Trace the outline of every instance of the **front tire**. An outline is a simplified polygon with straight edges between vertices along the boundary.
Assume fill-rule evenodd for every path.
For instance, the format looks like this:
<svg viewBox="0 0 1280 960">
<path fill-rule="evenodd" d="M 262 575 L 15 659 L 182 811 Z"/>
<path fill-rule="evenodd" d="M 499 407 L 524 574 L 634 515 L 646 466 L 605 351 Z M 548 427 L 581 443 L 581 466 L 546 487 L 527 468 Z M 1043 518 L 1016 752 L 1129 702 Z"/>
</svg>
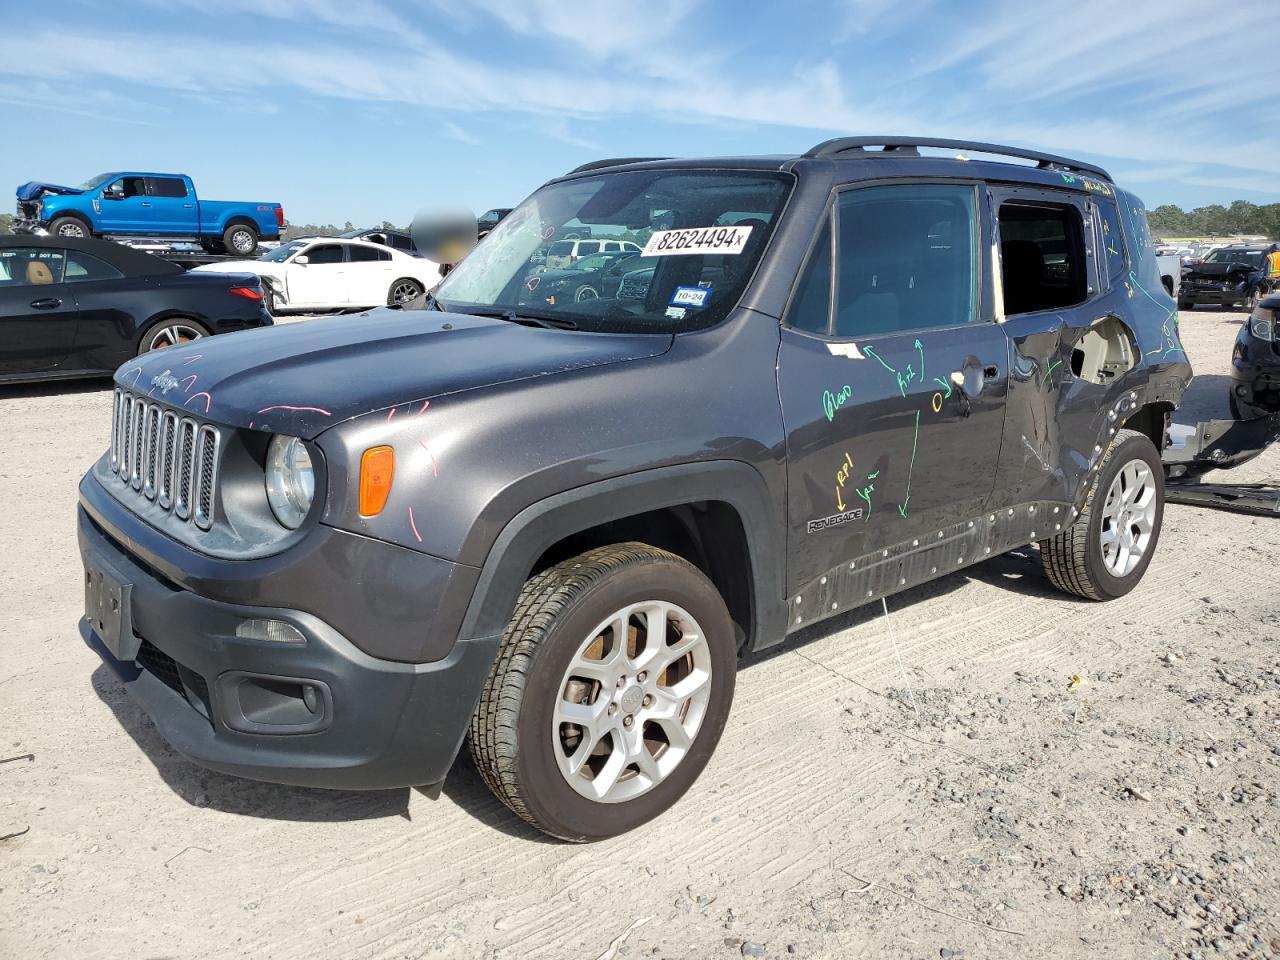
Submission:
<svg viewBox="0 0 1280 960">
<path fill-rule="evenodd" d="M 1159 539 L 1164 507 L 1164 476 L 1160 456 L 1150 438 L 1136 431 L 1125 429 L 1118 431 L 1098 468 L 1098 474 L 1076 522 L 1057 536 L 1039 543 L 1047 578 L 1062 591 L 1093 600 L 1112 600 L 1127 594 L 1138 584 L 1149 565 Z"/>
<path fill-rule="evenodd" d="M 229 225 L 222 235 L 222 245 L 228 253 L 238 256 L 252 256 L 258 247 L 259 235 L 255 228 L 247 224 L 237 223 Z"/>
<path fill-rule="evenodd" d="M 73 216 L 56 217 L 50 224 L 49 233 L 53 236 L 74 239 L 86 239 L 91 237 L 91 230 L 84 220 Z"/>
<path fill-rule="evenodd" d="M 734 627 L 717 589 L 702 572 L 679 556 L 635 542 L 594 549 L 534 575 L 523 587 L 471 724 L 468 741 L 479 772 L 493 793 L 517 815 L 552 836 L 579 842 L 619 835 L 661 814 L 679 799 L 703 770 L 720 738 L 732 701 L 737 666 Z"/>
</svg>

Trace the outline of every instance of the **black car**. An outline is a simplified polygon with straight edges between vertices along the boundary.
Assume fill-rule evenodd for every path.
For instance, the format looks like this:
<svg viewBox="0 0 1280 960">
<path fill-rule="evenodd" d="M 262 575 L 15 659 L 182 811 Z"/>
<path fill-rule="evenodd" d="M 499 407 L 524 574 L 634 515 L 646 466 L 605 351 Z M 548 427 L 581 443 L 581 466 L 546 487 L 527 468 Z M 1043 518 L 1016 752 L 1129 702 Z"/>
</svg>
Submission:
<svg viewBox="0 0 1280 960">
<path fill-rule="evenodd" d="M 59 379 L 109 374 L 132 356 L 217 333 L 271 325 L 259 279 L 255 276 L 195 273 L 145 253 L 108 241 L 59 237 L 0 236 L 0 381 Z"/>
<path fill-rule="evenodd" d="M 1280 412 L 1280 294 L 1265 297 L 1257 304 L 1248 320 L 1241 325 L 1232 353 L 1232 382 L 1229 402 L 1232 414 L 1238 421 L 1267 416 Z"/>
<path fill-rule="evenodd" d="M 596 253 L 580 259 L 571 266 L 563 269 L 541 271 L 528 277 L 520 294 L 520 302 L 530 304 L 545 303 L 553 305 L 566 300 L 580 303 L 604 297 L 610 300 L 618 295 L 618 289 L 627 273 L 642 267 L 644 263 L 638 253 L 631 252 Z"/>
<path fill-rule="evenodd" d="M 1178 307 L 1183 310 L 1190 310 L 1199 304 L 1209 304 L 1229 308 L 1239 306 L 1251 311 L 1260 296 L 1264 249 L 1260 246 L 1232 245 L 1216 248 L 1203 259 L 1188 267 L 1184 272 L 1178 292 Z"/>
<path fill-rule="evenodd" d="M 477 234 L 478 238 L 482 238 L 490 232 L 503 219 L 510 213 L 512 208 L 493 208 L 480 215 L 477 219 Z"/>
<path fill-rule="evenodd" d="M 409 234 L 399 230 L 378 228 L 370 229 L 354 229 L 340 234 L 340 238 L 362 240 L 368 242 L 381 244 L 414 256 L 421 256 L 413 239 Z"/>
<path fill-rule="evenodd" d="M 798 155 L 592 163 L 543 185 L 452 271 L 419 311 L 373 309 L 357 323 L 316 321 L 142 359 L 117 374 L 112 444 L 81 481 L 78 530 L 87 579 L 83 634 L 179 752 L 213 769 L 261 780 L 349 789 L 441 784 L 465 740 L 487 786 L 517 815 L 554 835 L 578 841 L 615 835 L 661 814 L 697 780 L 726 728 L 740 659 L 850 611 L 1033 544 L 1050 583 L 1075 596 L 1109 601 L 1137 588 L 1158 546 L 1165 498 L 1160 450 L 1192 371 L 1179 339 L 1176 306 L 1160 283 L 1142 204 L 1096 165 L 996 144 L 893 138 L 837 138 Z M 616 296 L 521 303 L 539 243 L 586 227 L 599 237 L 636 236 L 651 267 L 628 273 Z M 199 404 L 165 370 L 198 375 Z M 805 777 L 780 756 L 765 776 Z"/>
</svg>

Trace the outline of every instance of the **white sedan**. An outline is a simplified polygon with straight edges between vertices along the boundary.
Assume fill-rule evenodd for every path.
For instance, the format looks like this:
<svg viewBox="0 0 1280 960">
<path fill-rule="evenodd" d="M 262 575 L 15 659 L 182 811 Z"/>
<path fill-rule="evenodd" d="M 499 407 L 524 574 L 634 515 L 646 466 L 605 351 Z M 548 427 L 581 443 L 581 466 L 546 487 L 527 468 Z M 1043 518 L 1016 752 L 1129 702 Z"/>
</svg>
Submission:
<svg viewBox="0 0 1280 960">
<path fill-rule="evenodd" d="M 307 238 L 287 241 L 256 260 L 234 260 L 202 265 L 192 269 L 199 272 L 248 273 L 262 277 L 271 294 L 269 305 L 272 313 L 321 309 L 363 308 L 406 303 L 433 287 L 441 279 L 438 263 L 375 243 L 340 238 Z"/>
</svg>

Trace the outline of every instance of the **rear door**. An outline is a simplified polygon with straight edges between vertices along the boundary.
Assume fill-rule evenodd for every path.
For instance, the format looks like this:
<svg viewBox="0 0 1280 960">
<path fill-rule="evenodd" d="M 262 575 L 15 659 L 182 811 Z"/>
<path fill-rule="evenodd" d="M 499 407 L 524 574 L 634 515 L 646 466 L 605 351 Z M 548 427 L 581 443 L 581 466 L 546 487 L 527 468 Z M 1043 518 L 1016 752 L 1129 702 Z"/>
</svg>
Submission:
<svg viewBox="0 0 1280 960">
<path fill-rule="evenodd" d="M 74 341 L 79 312 L 74 298 L 63 281 L 66 262 L 65 250 L 39 247 L 0 247 L 0 376 L 28 373 L 53 373 L 63 368 Z"/>
<path fill-rule="evenodd" d="M 195 199 L 184 179 L 177 177 L 146 177 L 147 202 L 153 228 L 157 233 L 179 235 L 194 235 L 197 231 L 198 218 Z"/>
<path fill-rule="evenodd" d="M 346 289 L 346 279 L 345 244 L 334 242 L 314 243 L 294 257 L 289 263 L 287 269 L 287 286 L 288 302 L 291 307 L 332 307 L 345 306 L 350 302 Z M 300 257 L 305 258 L 305 262 L 298 262 Z"/>
<path fill-rule="evenodd" d="M 392 255 L 388 249 L 351 243 L 347 246 L 346 279 L 343 292 L 347 298 L 346 302 L 354 306 L 377 306 L 387 304 L 391 283 L 396 278 L 392 276 L 393 264 Z"/>
<path fill-rule="evenodd" d="M 894 545 L 910 544 L 983 512 L 992 490 L 1001 446 L 1008 375 L 1008 343 L 987 302 L 980 239 L 986 232 L 976 183 L 927 183 L 857 186 L 837 192 L 787 313 L 778 362 L 779 389 L 788 445 L 789 585 L 793 593 L 841 564 Z"/>
</svg>

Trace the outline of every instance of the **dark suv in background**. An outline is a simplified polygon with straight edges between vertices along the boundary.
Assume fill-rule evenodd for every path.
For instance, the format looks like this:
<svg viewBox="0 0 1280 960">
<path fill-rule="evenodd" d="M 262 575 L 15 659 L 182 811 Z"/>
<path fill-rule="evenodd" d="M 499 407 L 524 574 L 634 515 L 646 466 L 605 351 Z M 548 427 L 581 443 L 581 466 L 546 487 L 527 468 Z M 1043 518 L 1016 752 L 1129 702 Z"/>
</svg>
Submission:
<svg viewBox="0 0 1280 960">
<path fill-rule="evenodd" d="M 546 184 L 499 223 L 427 301 L 427 312 L 375 310 L 360 322 L 321 320 L 171 351 L 118 370 L 111 446 L 80 484 L 79 539 L 87 576 L 85 634 L 180 753 L 217 770 L 267 780 L 345 789 L 441 783 L 465 739 L 487 784 L 518 815 L 557 837 L 583 841 L 628 831 L 671 806 L 703 770 L 727 722 L 739 655 L 781 642 L 789 633 L 1017 548 L 1037 544 L 1051 582 L 1094 601 L 1123 596 L 1143 577 L 1161 532 L 1165 427 L 1191 376 L 1172 302 L 1159 282 L 1141 203 L 1091 164 L 997 145 L 903 138 L 840 138 L 791 157 L 600 161 Z M 527 297 L 539 248 L 585 231 L 593 238 L 634 237 L 647 266 L 595 297 Z M 199 391 L 164 375 L 179 366 Z"/>
<path fill-rule="evenodd" d="M 1188 311 L 1201 303 L 1227 308 L 1241 307 L 1251 312 L 1263 293 L 1262 274 L 1265 245 L 1232 245 L 1215 248 L 1204 259 L 1185 269 L 1178 292 L 1178 307 Z"/>
</svg>

